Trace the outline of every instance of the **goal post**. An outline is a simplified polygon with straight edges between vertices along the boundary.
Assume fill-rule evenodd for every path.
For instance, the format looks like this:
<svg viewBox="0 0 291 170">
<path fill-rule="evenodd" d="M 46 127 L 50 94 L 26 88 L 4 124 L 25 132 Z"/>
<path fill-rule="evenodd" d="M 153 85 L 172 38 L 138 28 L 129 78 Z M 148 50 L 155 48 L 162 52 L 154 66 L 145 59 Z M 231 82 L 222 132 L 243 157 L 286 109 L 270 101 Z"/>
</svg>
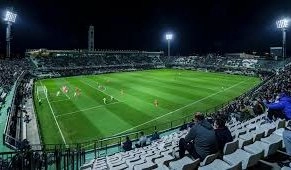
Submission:
<svg viewBox="0 0 291 170">
<path fill-rule="evenodd" d="M 47 98 L 47 94 L 48 96 L 47 92 L 48 93 L 46 86 L 37 86 L 36 91 L 37 99 L 40 100 Z"/>
</svg>

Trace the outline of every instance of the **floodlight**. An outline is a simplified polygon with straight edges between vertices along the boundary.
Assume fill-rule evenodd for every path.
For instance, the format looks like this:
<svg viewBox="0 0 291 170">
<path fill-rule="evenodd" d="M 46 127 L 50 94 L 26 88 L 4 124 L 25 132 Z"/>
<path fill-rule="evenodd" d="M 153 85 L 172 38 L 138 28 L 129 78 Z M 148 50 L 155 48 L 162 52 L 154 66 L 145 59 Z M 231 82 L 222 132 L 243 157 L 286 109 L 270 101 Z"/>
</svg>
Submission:
<svg viewBox="0 0 291 170">
<path fill-rule="evenodd" d="M 288 24 L 289 20 L 287 19 L 283 19 L 279 20 L 276 22 L 277 28 L 281 29 L 285 29 L 288 28 Z"/>
<path fill-rule="evenodd" d="M 288 26 L 289 19 L 284 18 L 284 19 L 279 20 L 276 22 L 277 28 L 282 30 L 283 39 L 282 40 L 282 54 L 283 60 L 285 59 L 286 55 L 286 33 Z"/>
<path fill-rule="evenodd" d="M 5 16 L 4 21 L 15 23 L 15 19 L 16 21 L 17 14 L 14 13 L 10 11 L 6 11 L 6 15 Z"/>
<path fill-rule="evenodd" d="M 166 40 L 171 40 L 173 38 L 173 34 L 169 33 L 167 33 L 166 36 Z"/>
<path fill-rule="evenodd" d="M 170 42 L 173 38 L 173 34 L 171 33 L 166 33 L 166 36 L 165 37 L 168 42 L 168 58 L 170 55 Z"/>
</svg>

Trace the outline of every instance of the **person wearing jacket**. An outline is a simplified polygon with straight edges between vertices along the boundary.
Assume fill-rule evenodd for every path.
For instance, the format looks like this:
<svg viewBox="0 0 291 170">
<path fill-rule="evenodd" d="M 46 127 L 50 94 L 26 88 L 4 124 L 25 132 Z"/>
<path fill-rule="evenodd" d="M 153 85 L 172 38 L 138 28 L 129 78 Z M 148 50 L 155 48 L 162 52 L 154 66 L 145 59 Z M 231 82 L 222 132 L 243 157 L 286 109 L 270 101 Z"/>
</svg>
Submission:
<svg viewBox="0 0 291 170">
<path fill-rule="evenodd" d="M 230 130 L 225 125 L 225 121 L 223 119 L 219 118 L 217 118 L 216 120 L 215 118 L 214 124 L 214 128 L 218 144 L 218 148 L 221 153 L 222 153 L 223 150 L 226 143 L 233 141 L 233 140 Z"/>
<path fill-rule="evenodd" d="M 185 155 L 185 151 L 187 150 L 194 158 L 195 159 L 200 158 L 202 161 L 207 155 L 216 153 L 218 152 L 218 148 L 217 143 L 215 132 L 211 124 L 206 120 L 202 114 L 198 112 L 199 113 L 196 113 L 194 117 L 195 121 L 195 125 L 193 126 L 185 137 L 186 138 L 181 138 L 179 142 L 179 154 L 180 158 L 184 157 Z"/>
<path fill-rule="evenodd" d="M 285 94 L 286 93 L 281 93 L 278 98 L 278 100 L 272 103 L 265 105 L 269 108 L 268 113 L 268 115 L 267 115 L 270 120 L 273 120 L 273 117 L 278 118 L 285 118 L 287 120 L 291 119 L 291 97 Z"/>
</svg>

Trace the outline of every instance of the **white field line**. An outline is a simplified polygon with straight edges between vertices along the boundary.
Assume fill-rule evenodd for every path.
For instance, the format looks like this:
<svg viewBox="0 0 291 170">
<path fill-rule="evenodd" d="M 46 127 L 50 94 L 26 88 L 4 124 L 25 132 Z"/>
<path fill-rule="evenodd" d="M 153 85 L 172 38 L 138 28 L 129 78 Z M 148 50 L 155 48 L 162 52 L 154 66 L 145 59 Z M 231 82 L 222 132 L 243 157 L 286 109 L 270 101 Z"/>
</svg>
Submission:
<svg viewBox="0 0 291 170">
<path fill-rule="evenodd" d="M 176 112 L 180 110 L 195 104 L 211 97 L 228 90 L 233 88 L 249 80 L 245 80 L 243 81 L 242 81 L 238 83 L 223 90 L 217 92 L 205 97 L 191 103 L 184 106 L 173 111 L 172 111 L 160 116 L 148 121 L 133 127 L 123 131 L 112 136 L 116 136 L 124 133 L 134 129 L 138 127 L 142 126 L 146 124 L 154 121 L 161 118 Z"/>
<path fill-rule="evenodd" d="M 103 91 L 102 91 L 95 87 L 82 80 L 80 80 L 82 83 L 87 85 L 94 89 L 95 89 L 100 92 L 110 97 L 111 95 L 112 97 L 112 95 Z M 113 96 L 114 98 L 120 102 L 124 102 L 118 99 Z M 97 84 L 95 81 L 93 82 Z M 92 81 L 93 81 L 93 80 L 92 79 Z"/>
<path fill-rule="evenodd" d="M 97 108 L 104 107 L 110 105 L 117 104 L 118 103 L 122 103 L 118 101 L 116 102 L 115 102 L 103 105 L 100 105 L 88 108 L 79 110 L 78 111 L 70 112 L 58 115 L 55 117 L 59 117 L 69 115 L 80 112 L 90 110 Z"/>
<path fill-rule="evenodd" d="M 47 96 L 46 97 L 47 101 L 49 105 L 50 109 L 55 121 L 61 135 L 63 141 L 66 146 L 66 141 L 64 137 L 60 127 L 58 123 L 55 115 L 50 102 Z M 40 82 L 43 86 L 42 81 L 40 81 Z"/>
<path fill-rule="evenodd" d="M 67 101 L 71 99 L 63 99 L 61 100 L 57 100 L 49 101 L 52 103 L 58 102 Z"/>
</svg>

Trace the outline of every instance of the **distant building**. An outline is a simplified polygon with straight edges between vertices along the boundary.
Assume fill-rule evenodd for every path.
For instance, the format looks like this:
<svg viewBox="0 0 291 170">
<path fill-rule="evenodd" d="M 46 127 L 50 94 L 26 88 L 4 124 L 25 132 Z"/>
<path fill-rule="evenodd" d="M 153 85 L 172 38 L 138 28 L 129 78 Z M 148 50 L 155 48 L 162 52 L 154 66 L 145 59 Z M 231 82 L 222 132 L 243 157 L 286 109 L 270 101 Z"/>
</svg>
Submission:
<svg viewBox="0 0 291 170">
<path fill-rule="evenodd" d="M 283 48 L 281 47 L 270 47 L 270 54 L 274 60 L 277 60 L 282 58 L 283 50 Z"/>
</svg>

